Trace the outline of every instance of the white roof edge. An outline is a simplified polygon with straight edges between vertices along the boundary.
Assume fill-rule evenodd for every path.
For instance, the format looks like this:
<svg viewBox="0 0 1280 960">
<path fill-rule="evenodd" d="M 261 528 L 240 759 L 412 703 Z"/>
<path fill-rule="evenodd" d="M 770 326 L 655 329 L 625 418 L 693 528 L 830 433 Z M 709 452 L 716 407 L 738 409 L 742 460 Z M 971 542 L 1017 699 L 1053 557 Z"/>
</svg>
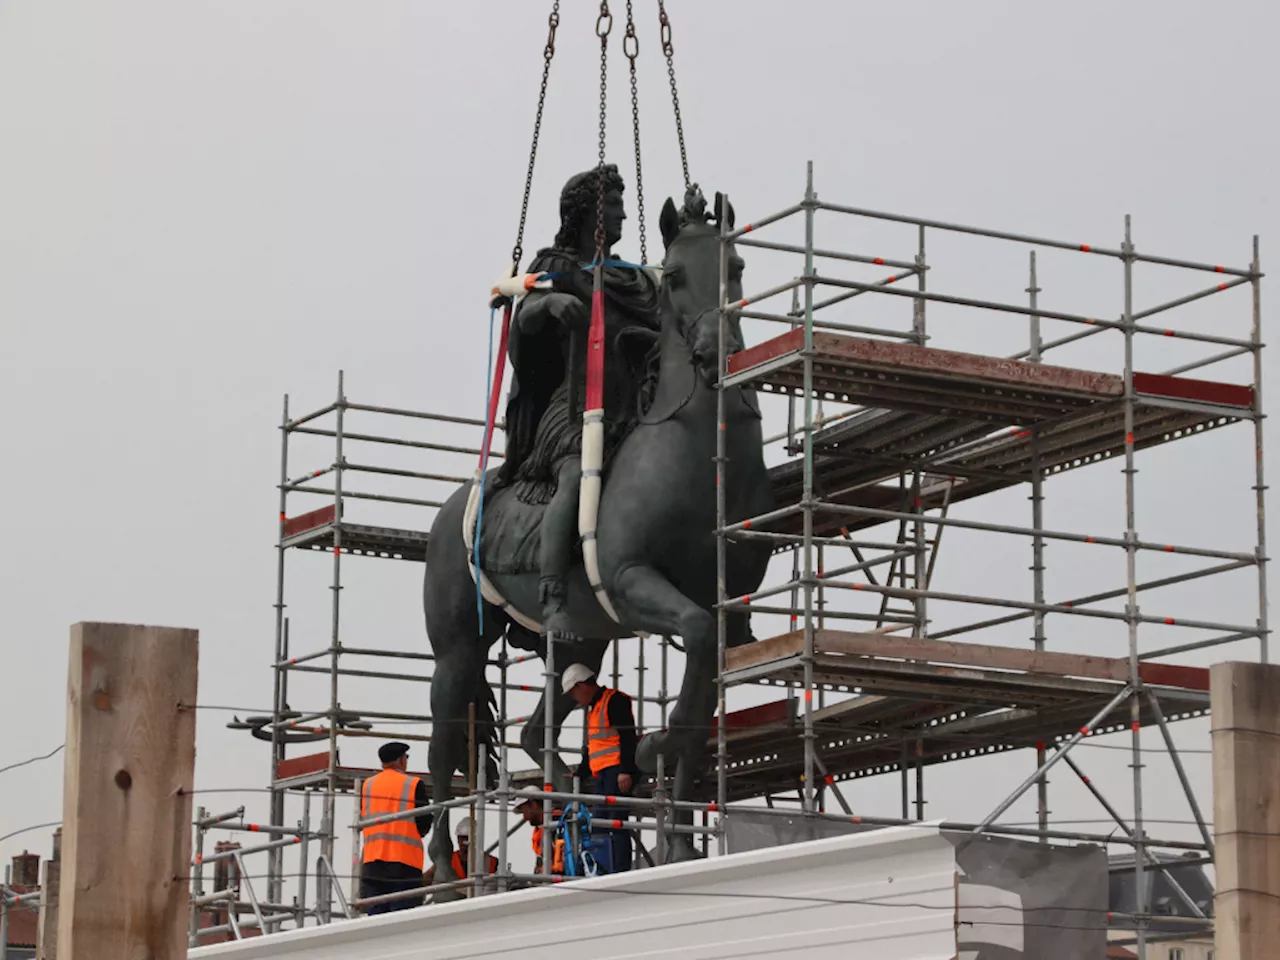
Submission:
<svg viewBox="0 0 1280 960">
<path fill-rule="evenodd" d="M 843 860 L 857 852 L 859 860 L 887 859 L 904 851 L 930 847 L 952 849 L 952 844 L 941 836 L 941 821 L 924 821 L 910 826 L 897 826 L 680 863 L 570 882 L 575 886 L 588 884 L 594 892 L 654 889 L 673 891 L 700 885 L 712 878 L 730 879 L 743 874 L 758 875 L 768 866 L 804 858 L 814 864 Z M 543 909 L 549 900 L 565 896 L 564 884 L 552 884 L 507 893 L 405 910 L 351 921 L 339 919 L 332 924 L 192 949 L 188 955 L 194 960 L 225 957 L 246 960 L 269 957 L 310 945 L 326 947 L 344 943 L 355 943 L 377 935 L 414 932 L 425 934 L 435 928 L 474 919 L 476 913 L 494 918 Z"/>
</svg>

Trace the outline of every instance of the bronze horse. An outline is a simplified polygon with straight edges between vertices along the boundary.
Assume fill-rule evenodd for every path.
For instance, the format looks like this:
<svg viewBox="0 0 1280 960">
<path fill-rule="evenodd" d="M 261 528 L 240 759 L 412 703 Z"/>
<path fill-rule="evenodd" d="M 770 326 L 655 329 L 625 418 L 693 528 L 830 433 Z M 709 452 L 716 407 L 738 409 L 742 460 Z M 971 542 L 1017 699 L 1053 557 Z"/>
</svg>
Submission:
<svg viewBox="0 0 1280 960">
<path fill-rule="evenodd" d="M 703 763 L 716 705 L 717 638 L 716 603 L 716 465 L 718 422 L 716 382 L 720 365 L 720 218 L 731 230 L 734 211 L 718 194 L 712 214 L 695 187 L 679 211 L 668 198 L 660 222 L 666 248 L 659 301 L 660 331 L 656 336 L 657 385 L 639 424 L 623 439 L 602 492 L 597 533 L 601 577 L 620 622 L 611 619 L 596 600 L 579 563 L 570 578 L 568 596 L 577 642 L 556 644 L 553 663 L 558 673 L 574 661 L 598 670 L 609 642 L 639 633 L 681 636 L 688 660 L 668 728 L 644 736 L 638 749 L 638 765 L 652 773 L 660 753 L 675 772 L 672 797 L 689 800 Z M 489 650 L 507 629 L 524 630 L 496 606 L 485 604 L 482 629 L 462 529 L 470 486 L 458 489 L 438 513 L 430 535 L 424 596 L 427 631 L 436 661 L 430 697 L 434 724 L 429 761 L 434 799 L 448 798 L 454 772 L 467 768 L 468 707 L 475 703 L 478 736 L 493 737 L 492 695 L 483 673 Z M 725 394 L 726 514 L 729 523 L 771 511 L 773 498 L 763 454 L 761 419 L 755 391 L 736 385 Z M 762 583 L 769 558 L 769 544 L 756 539 L 727 543 L 726 588 L 730 596 L 752 592 Z M 492 572 L 482 552 L 481 567 L 508 603 L 529 619 L 539 616 L 538 572 Z M 438 820 L 429 847 L 439 882 L 452 877 L 448 812 Z M 541 767 L 544 702 L 522 732 L 522 744 Z M 743 262 L 729 245 L 726 301 L 741 299 Z M 746 613 L 729 616 L 727 644 L 740 645 L 751 639 Z M 550 717 L 556 733 L 575 704 L 558 686 Z M 689 835 L 676 834 L 669 846 L 673 860 L 697 856 Z M 485 505 L 485 529 L 503 524 L 504 499 L 495 497 Z M 729 317 L 725 350 L 732 354 L 744 347 L 738 318 Z M 555 757 L 557 789 L 568 787 L 568 769 Z M 507 499 L 510 510 L 531 509 Z"/>
</svg>

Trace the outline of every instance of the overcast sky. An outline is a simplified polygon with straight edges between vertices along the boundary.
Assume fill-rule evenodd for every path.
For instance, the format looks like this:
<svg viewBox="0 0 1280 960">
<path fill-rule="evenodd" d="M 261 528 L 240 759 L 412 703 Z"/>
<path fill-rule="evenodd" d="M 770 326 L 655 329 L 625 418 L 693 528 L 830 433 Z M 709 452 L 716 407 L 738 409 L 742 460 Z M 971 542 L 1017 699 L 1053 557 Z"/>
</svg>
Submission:
<svg viewBox="0 0 1280 960">
<path fill-rule="evenodd" d="M 4 409 L 1 698 L 7 720 L 0 767 L 55 747 L 63 738 L 68 625 L 79 620 L 150 622 L 201 630 L 200 701 L 252 713 L 270 707 L 280 410 L 286 392 L 295 414 L 331 401 L 342 368 L 351 400 L 479 417 L 486 383 L 487 290 L 509 255 L 516 225 L 549 4 L 527 0 L 489 3 L 116 0 L 113 4 L 0 0 L 0 408 Z M 1275 4 L 1161 1 L 1059 5 L 996 3 L 669 2 L 693 179 L 730 195 L 743 222 L 800 200 L 809 159 L 824 199 L 1118 248 L 1129 213 L 1138 250 L 1244 266 L 1260 232 L 1264 267 L 1278 231 Z M 1140 455 L 1138 530 L 1143 538 L 1250 551 L 1254 547 L 1252 431 L 1237 426 Z M 596 161 L 594 2 L 565 0 L 525 244 L 530 252 L 554 236 L 559 185 Z M 343 596 L 345 643 L 424 650 L 418 564 L 352 559 Z M 682 188 L 654 3 L 639 0 L 645 177 L 654 258 L 660 201 Z M 1029 544 L 949 530 L 937 561 L 936 588 L 1030 598 Z M 1027 248 L 939 236 L 930 240 L 930 288 L 1022 302 Z M 981 817 L 1033 767 L 1023 753 L 931 769 L 925 774 L 930 816 Z M 1111 461 L 1048 482 L 1048 526 L 1119 537 L 1125 528 L 1119 464 Z M 1042 305 L 1112 317 L 1122 310 L 1120 266 L 1113 261 L 1042 252 Z M 231 713 L 208 709 L 199 715 L 198 787 L 261 789 L 269 771 L 264 746 L 224 727 Z M 1143 611 L 1251 624 L 1258 613 L 1252 572 L 1143 598 Z M 0 835 L 59 817 L 62 764 L 56 759 L 2 775 Z M 327 645 L 329 564 L 321 557 L 289 557 L 294 652 Z M 1053 544 L 1047 552 L 1051 601 L 1124 585 L 1123 554 Z M 933 345 L 1006 355 L 1026 346 L 1025 322 L 929 308 Z M 618 44 L 624 5 L 615 1 L 608 154 L 626 176 L 631 217 L 620 253 L 638 258 L 626 73 Z M 911 229 L 820 221 L 818 242 L 906 260 L 916 252 Z M 1247 287 L 1167 316 L 1170 326 L 1245 338 L 1250 320 Z M 1049 619 L 1050 649 L 1124 655 L 1124 629 L 1095 620 Z M 343 687 L 343 706 L 426 712 L 421 684 L 355 681 Z M 1138 308 L 1207 286 L 1207 277 L 1139 267 L 1135 283 Z M 1149 756 L 1148 816 L 1188 821 L 1165 756 Z M 1092 748 L 1080 760 L 1128 815 L 1126 752 Z M 955 516 L 1019 523 L 1030 520 L 1024 489 L 958 507 Z M 861 813 L 896 814 L 899 782 L 892 776 L 852 783 L 846 793 Z M 1062 819 L 1106 818 L 1067 774 L 1055 775 L 1051 808 Z M 1113 335 L 1061 353 L 1053 362 L 1115 371 L 1121 344 Z M 427 530 L 428 511 L 354 505 L 352 519 Z M 469 459 L 448 460 L 361 449 L 363 461 L 468 473 Z M 1158 372 L 1203 352 L 1164 342 L 1139 344 L 1138 367 Z M 797 265 L 746 250 L 748 290 L 796 274 Z M 860 298 L 842 318 L 903 325 L 905 305 Z M 330 464 L 333 453 L 318 441 L 291 451 L 291 476 Z M 211 808 L 248 804 L 250 818 L 266 818 L 261 791 L 203 797 Z M 931 604 L 935 629 L 983 617 L 988 610 Z M 352 428 L 426 438 L 420 425 L 352 418 Z M 299 709 L 324 709 L 323 686 L 297 681 L 291 699 Z M 0 855 L 49 848 L 45 830 L 0 842 Z M 1211 805 L 1207 753 L 1186 759 L 1206 809 Z M 1141 634 L 1144 650 L 1202 636 L 1159 627 Z M 1189 664 L 1257 656 L 1252 643 L 1178 660 Z M 1207 721 L 1176 727 L 1188 748 L 1207 748 Z M 344 761 L 370 764 L 374 742 L 343 742 Z M 1247 383 L 1247 363 L 1213 367 L 1202 376 Z M 448 489 L 374 484 L 365 488 L 435 498 Z M 975 639 L 1027 645 L 1027 624 Z M 1141 558 L 1140 578 L 1186 568 Z M 1033 804 L 1020 802 L 1008 819 L 1033 819 Z M 291 515 L 324 504 L 295 496 Z M 1166 826 L 1164 836 L 1190 836 L 1187 824 Z M 778 331 L 750 327 L 753 342 Z"/>
</svg>

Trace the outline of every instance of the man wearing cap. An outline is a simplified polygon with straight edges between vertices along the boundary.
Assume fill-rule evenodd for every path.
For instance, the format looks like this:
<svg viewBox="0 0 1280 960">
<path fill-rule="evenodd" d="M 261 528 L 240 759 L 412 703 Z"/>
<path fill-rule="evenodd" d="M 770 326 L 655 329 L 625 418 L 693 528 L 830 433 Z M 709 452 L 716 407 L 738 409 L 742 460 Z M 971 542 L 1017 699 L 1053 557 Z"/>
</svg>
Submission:
<svg viewBox="0 0 1280 960">
<path fill-rule="evenodd" d="M 421 885 L 424 856 L 421 838 L 429 831 L 434 817 L 429 812 L 410 819 L 395 820 L 365 827 L 362 832 L 363 856 L 361 875 L 361 894 L 365 898 L 411 890 Z M 409 745 L 402 742 L 389 742 L 377 751 L 383 770 L 365 781 L 361 791 L 361 818 L 388 815 L 426 806 L 430 803 L 424 781 L 407 774 Z M 402 898 L 370 906 L 366 911 L 370 915 L 411 908 L 422 904 L 422 896 Z"/>
<path fill-rule="evenodd" d="M 638 772 L 635 761 L 637 741 L 631 698 L 625 693 L 598 685 L 593 670 L 582 664 L 572 664 L 562 673 L 562 692 L 568 694 L 587 711 L 587 741 L 579 771 L 580 777 L 589 772 L 596 780 L 598 793 L 631 796 Z M 631 836 L 626 830 L 611 831 L 612 872 L 623 872 L 631 869 Z M 607 819 L 629 819 L 629 810 L 625 807 L 605 807 L 596 811 L 595 816 Z"/>
<path fill-rule="evenodd" d="M 456 848 L 452 856 L 451 863 L 453 871 L 458 879 L 466 879 L 469 875 L 470 817 L 463 817 L 456 828 Z M 498 870 L 498 859 L 492 855 L 487 855 L 487 863 L 486 876 L 494 876 Z M 435 868 L 433 864 L 427 871 L 424 877 L 425 885 L 431 885 L 434 881 Z M 471 892 L 467 889 L 466 895 L 470 896 Z"/>
</svg>

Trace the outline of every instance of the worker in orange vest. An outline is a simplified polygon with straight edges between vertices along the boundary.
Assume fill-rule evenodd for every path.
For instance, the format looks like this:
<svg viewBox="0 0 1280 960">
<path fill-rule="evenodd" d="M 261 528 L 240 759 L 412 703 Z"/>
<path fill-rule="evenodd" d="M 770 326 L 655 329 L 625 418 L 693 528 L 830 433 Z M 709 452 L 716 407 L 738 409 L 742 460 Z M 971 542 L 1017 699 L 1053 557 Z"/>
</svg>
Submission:
<svg viewBox="0 0 1280 960">
<path fill-rule="evenodd" d="M 469 875 L 470 849 L 470 817 L 465 817 L 460 821 L 456 831 L 456 848 L 451 859 L 451 865 L 455 876 L 459 879 L 466 879 Z M 498 859 L 492 855 L 488 855 L 486 860 L 487 866 L 484 872 L 486 876 L 494 876 L 498 870 Z M 434 884 L 435 868 L 433 864 L 427 871 L 424 877 L 426 885 Z M 464 890 L 465 895 L 471 896 L 471 890 Z"/>
<path fill-rule="evenodd" d="M 515 809 L 532 828 L 531 845 L 535 860 L 534 873 L 542 873 L 544 824 L 542 800 L 534 798 L 528 798 L 518 803 Z M 553 858 L 550 873 L 558 875 L 564 875 L 564 841 L 560 839 L 552 839 Z M 552 813 L 553 819 L 558 819 L 563 811 L 555 806 Z"/>
<path fill-rule="evenodd" d="M 361 894 L 366 898 L 415 889 L 420 885 L 424 860 L 422 838 L 430 829 L 433 819 L 430 812 L 410 819 L 402 819 L 368 826 L 362 830 L 363 858 L 361 874 Z M 365 781 L 361 791 L 361 818 L 397 813 L 428 806 L 429 800 L 423 780 L 407 773 L 409 745 L 401 741 L 383 744 L 378 753 L 383 770 Z M 403 898 L 371 906 L 366 911 L 370 915 L 411 908 L 422 904 L 422 896 Z"/>
<path fill-rule="evenodd" d="M 635 761 L 637 741 L 631 698 L 624 693 L 597 684 L 594 671 L 582 664 L 571 664 L 564 672 L 561 679 L 562 690 L 587 711 L 587 740 L 578 774 L 585 779 L 588 772 L 596 781 L 596 792 L 607 795 L 631 796 L 639 773 Z M 611 830 L 612 873 L 632 869 L 632 845 L 630 832 L 623 830 Z M 599 808 L 592 816 L 608 820 L 629 818 L 629 809 L 623 806 Z"/>
</svg>

